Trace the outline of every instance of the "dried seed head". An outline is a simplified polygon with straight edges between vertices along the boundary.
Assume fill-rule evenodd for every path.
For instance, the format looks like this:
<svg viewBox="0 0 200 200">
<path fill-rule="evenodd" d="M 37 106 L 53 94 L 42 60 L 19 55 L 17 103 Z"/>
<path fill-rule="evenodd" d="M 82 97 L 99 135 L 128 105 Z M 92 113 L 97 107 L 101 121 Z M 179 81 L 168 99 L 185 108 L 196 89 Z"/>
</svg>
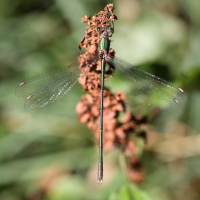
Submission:
<svg viewBox="0 0 200 200">
<path fill-rule="evenodd" d="M 83 95 L 80 102 L 76 105 L 76 111 L 79 116 L 79 123 L 86 123 L 89 129 L 91 129 L 97 139 L 99 139 L 100 110 L 101 90 L 100 83 L 101 85 L 101 78 L 100 74 L 101 70 L 101 63 L 99 59 L 98 44 L 101 36 L 97 30 L 98 27 L 103 27 L 106 31 L 111 25 L 111 21 L 113 22 L 118 19 L 113 12 L 114 8 L 114 4 L 108 4 L 104 9 L 104 11 L 100 11 L 99 13 L 92 17 L 85 15 L 85 17 L 81 19 L 83 23 L 88 23 L 88 26 L 85 28 L 83 36 L 78 46 L 81 53 L 81 48 L 85 49 L 84 53 L 79 56 L 80 67 L 79 67 L 82 71 L 79 81 L 82 85 L 87 94 Z M 137 153 L 137 149 L 135 143 L 129 139 L 129 135 L 133 133 L 138 127 L 140 130 L 145 122 L 142 117 L 141 120 L 137 119 L 131 112 L 126 112 L 124 116 L 120 122 L 118 118 L 120 112 L 126 111 L 124 100 L 126 99 L 126 95 L 123 92 L 119 91 L 114 94 L 112 94 L 108 88 L 104 88 L 103 97 L 104 106 L 103 119 L 103 135 L 104 133 L 103 141 L 104 151 L 109 151 L 116 147 L 122 148 L 126 156 L 135 157 Z M 143 171 L 140 171 L 133 166 L 133 164 L 130 164 L 129 175 L 131 180 L 142 180 L 143 175 Z M 114 67 L 110 66 L 108 70 L 105 71 L 105 76 L 106 78 L 113 75 Z M 115 57 L 115 52 L 113 49 L 109 49 L 108 55 L 106 59 L 108 59 L 110 55 Z"/>
</svg>

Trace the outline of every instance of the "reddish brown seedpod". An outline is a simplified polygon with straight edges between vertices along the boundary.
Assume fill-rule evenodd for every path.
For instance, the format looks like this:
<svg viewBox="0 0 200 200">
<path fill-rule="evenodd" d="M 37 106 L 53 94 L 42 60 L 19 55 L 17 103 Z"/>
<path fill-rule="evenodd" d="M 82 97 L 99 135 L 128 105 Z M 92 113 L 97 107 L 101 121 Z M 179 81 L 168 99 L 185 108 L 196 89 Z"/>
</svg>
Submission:
<svg viewBox="0 0 200 200">
<path fill-rule="evenodd" d="M 140 159 L 136 156 L 132 156 L 132 158 L 131 156 L 128 162 L 129 166 L 127 172 L 127 174 L 130 180 L 131 180 L 138 183 L 139 182 L 143 181 L 144 179 L 144 169 L 141 165 Z"/>
<path fill-rule="evenodd" d="M 82 70 L 82 74 L 80 75 L 79 82 L 83 87 L 87 94 L 83 95 L 80 102 L 76 105 L 76 111 L 79 116 L 78 119 L 80 123 L 86 123 L 89 129 L 91 129 L 97 139 L 99 139 L 100 106 L 101 92 L 100 85 L 101 81 L 100 80 L 101 64 L 98 55 L 98 44 L 100 39 L 100 35 L 97 31 L 97 26 L 110 27 L 110 21 L 114 22 L 118 18 L 113 14 L 114 4 L 108 4 L 104 9 L 104 11 L 101 11 L 93 16 L 93 17 L 85 15 L 85 17 L 81 19 L 81 21 L 88 24 L 84 31 L 83 37 L 79 44 L 79 50 L 84 49 L 84 53 L 79 56 L 80 68 Z M 140 161 L 137 156 L 138 150 L 133 140 L 132 142 L 130 135 L 135 134 L 137 129 L 141 129 L 142 124 L 146 124 L 145 118 L 141 116 L 139 120 L 130 112 L 126 110 L 125 102 L 126 96 L 123 92 L 119 91 L 113 94 L 108 88 L 104 88 L 103 97 L 104 106 L 103 119 L 103 142 L 104 152 L 107 152 L 115 148 L 121 148 L 123 151 L 125 156 L 129 157 L 129 167 L 127 173 L 130 179 L 130 180 L 138 182 L 143 180 L 144 174 L 142 168 L 138 168 Z M 110 69 L 105 71 L 105 76 L 109 78 L 112 74 L 114 70 L 110 66 Z M 115 51 L 110 48 L 108 55 L 115 56 Z M 118 119 L 120 112 L 125 112 L 124 117 L 120 120 Z M 138 161 L 133 162 L 134 159 Z"/>
</svg>

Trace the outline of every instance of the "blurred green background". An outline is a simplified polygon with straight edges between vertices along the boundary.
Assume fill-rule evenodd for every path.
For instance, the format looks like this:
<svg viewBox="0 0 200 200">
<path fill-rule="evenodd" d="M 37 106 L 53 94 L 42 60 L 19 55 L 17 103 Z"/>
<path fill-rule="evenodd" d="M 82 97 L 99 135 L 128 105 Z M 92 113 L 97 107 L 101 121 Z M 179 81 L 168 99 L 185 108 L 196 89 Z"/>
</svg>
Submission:
<svg viewBox="0 0 200 200">
<path fill-rule="evenodd" d="M 142 200 L 180 200 L 200 200 L 200 161 L 199 157 L 200 151 L 200 23 L 200 0 L 117 0 L 112 2 L 105 0 L 100 1 L 90 0 L 1 0 L 0 5 L 0 200 L 72 200 L 102 200 L 106 199 L 115 200 L 127 200 L 131 199 Z M 188 100 L 181 113 L 168 113 L 161 111 L 157 116 L 153 116 L 149 106 L 137 97 L 133 95 L 118 73 L 105 84 L 114 92 L 118 90 L 126 92 L 128 108 L 138 114 L 148 114 L 149 122 L 147 128 L 147 141 L 141 158 L 144 166 L 146 179 L 138 185 L 127 182 L 120 167 L 118 150 L 114 150 L 104 155 L 104 183 L 100 186 L 96 184 L 98 149 L 93 135 L 86 125 L 78 123 L 75 107 L 83 93 L 82 86 L 78 86 L 64 98 L 57 102 L 42 109 L 34 110 L 26 110 L 23 106 L 24 99 L 15 96 L 14 89 L 22 81 L 45 72 L 73 63 L 79 55 L 78 44 L 83 36 L 84 28 L 88 25 L 80 22 L 84 15 L 93 15 L 104 9 L 107 3 L 115 3 L 115 13 L 119 19 L 115 23 L 115 32 L 113 36 L 111 47 L 114 48 L 118 57 L 137 66 L 142 69 L 161 77 L 175 84 L 184 89 L 188 96 Z M 139 139 L 135 142 L 140 146 L 141 142 Z"/>
</svg>

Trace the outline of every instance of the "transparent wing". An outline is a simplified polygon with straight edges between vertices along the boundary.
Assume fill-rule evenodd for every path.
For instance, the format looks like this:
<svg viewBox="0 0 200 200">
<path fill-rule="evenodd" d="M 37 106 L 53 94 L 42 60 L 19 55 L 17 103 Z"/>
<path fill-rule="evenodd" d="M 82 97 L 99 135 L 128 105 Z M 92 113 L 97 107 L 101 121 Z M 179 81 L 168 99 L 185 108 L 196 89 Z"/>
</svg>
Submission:
<svg viewBox="0 0 200 200">
<path fill-rule="evenodd" d="M 187 97 L 185 93 L 182 89 L 163 79 L 151 74 L 132 66 L 132 65 L 118 58 L 110 56 L 108 63 L 115 66 L 120 70 L 121 74 L 121 75 L 134 93 L 139 96 L 148 103 L 166 110 L 170 112 L 178 112 L 181 110 L 182 106 L 186 101 Z"/>
<path fill-rule="evenodd" d="M 25 101 L 25 107 L 28 109 L 34 109 L 43 107 L 58 100 L 66 95 L 78 81 L 81 71 L 79 68 L 80 63 L 76 62 L 69 66 L 60 68 L 47 73 L 45 73 L 27 80 L 23 82 L 18 85 L 14 93 L 18 96 L 25 96 L 27 97 Z"/>
<path fill-rule="evenodd" d="M 71 65 L 54 70 L 37 76 L 24 81 L 17 86 L 15 90 L 15 94 L 18 96 L 22 96 L 26 97 L 34 92 L 39 89 L 49 84 L 54 81 L 59 79 L 70 74 L 79 67 L 80 63 L 78 62 L 76 62 L 72 64 Z"/>
</svg>

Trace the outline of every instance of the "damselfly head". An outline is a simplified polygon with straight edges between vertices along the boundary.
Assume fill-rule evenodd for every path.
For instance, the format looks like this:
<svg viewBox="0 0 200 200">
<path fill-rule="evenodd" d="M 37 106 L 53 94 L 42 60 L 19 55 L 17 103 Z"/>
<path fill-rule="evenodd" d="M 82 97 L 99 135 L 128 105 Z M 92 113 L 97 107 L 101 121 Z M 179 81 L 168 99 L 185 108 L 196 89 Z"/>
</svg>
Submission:
<svg viewBox="0 0 200 200">
<path fill-rule="evenodd" d="M 111 37 L 114 32 L 114 29 L 111 27 L 103 26 L 105 27 L 97 27 L 97 31 L 101 36 L 106 37 Z"/>
<path fill-rule="evenodd" d="M 114 23 L 112 18 L 111 18 L 108 20 L 105 19 L 105 16 L 102 22 L 99 22 L 98 17 L 99 16 L 95 15 L 97 22 L 97 32 L 103 37 L 111 37 L 114 32 Z"/>
</svg>

